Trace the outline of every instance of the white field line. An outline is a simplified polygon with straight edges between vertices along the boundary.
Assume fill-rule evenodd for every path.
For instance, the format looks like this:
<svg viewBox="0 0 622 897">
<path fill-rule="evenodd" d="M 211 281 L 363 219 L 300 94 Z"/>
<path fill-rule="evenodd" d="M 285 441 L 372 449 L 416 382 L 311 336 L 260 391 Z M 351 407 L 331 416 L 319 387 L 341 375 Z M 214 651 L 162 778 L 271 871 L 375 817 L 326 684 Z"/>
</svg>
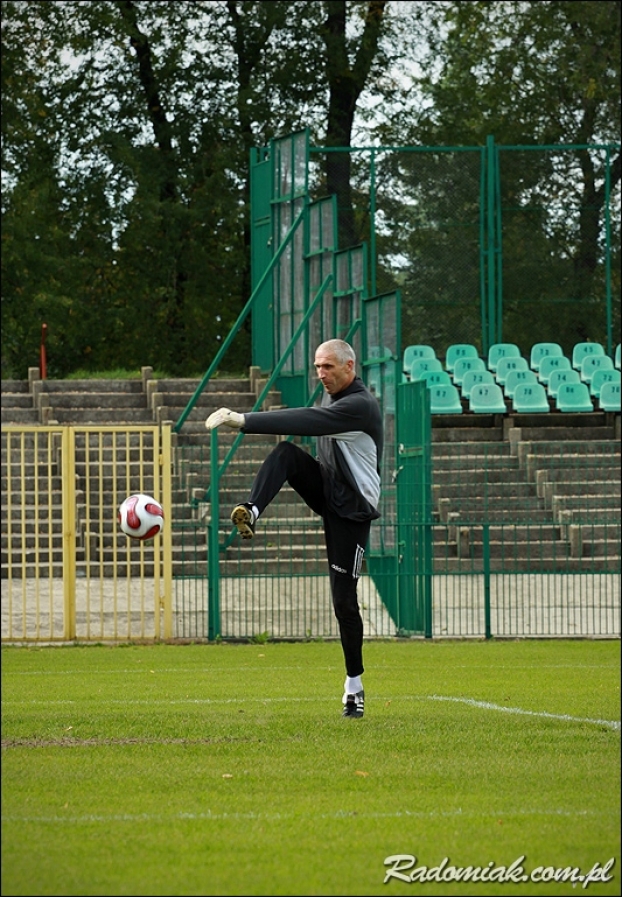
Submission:
<svg viewBox="0 0 622 897">
<path fill-rule="evenodd" d="M 194 676 L 200 673 L 210 674 L 231 672 L 231 666 L 210 665 L 202 667 L 178 668 L 174 667 L 140 668 L 136 667 L 119 669 L 93 668 L 81 671 L 79 675 L 124 675 L 152 673 L 167 674 L 177 674 Z M 615 665 L 608 663 L 577 664 L 573 662 L 561 664 L 492 664 L 488 663 L 476 664 L 453 664 L 451 669 L 479 670 L 484 669 L 501 670 L 505 669 L 513 671 L 519 669 L 527 670 L 560 669 L 584 670 L 609 669 Z M 57 670 L 11 670 L 10 676 L 31 676 L 76 675 L 76 669 Z M 307 667 L 302 664 L 275 664 L 270 662 L 270 671 L 306 671 Z M 405 669 L 410 670 L 418 668 L 417 664 L 404 664 L 391 665 L 391 671 Z M 250 661 L 236 665 L 237 670 L 256 670 L 255 662 Z M 420 667 L 427 670 L 429 666 L 421 662 Z M 265 658 L 264 654 L 260 652 L 255 658 Z"/>
<path fill-rule="evenodd" d="M 555 714 L 544 711 L 532 711 L 519 708 L 509 707 L 478 700 L 466 698 L 449 696 L 429 695 L 429 700 L 461 703 L 481 709 L 523 715 L 566 721 L 586 723 L 606 726 L 616 730 L 621 729 L 621 721 L 576 717 L 566 714 Z"/>
<path fill-rule="evenodd" d="M 209 811 L 194 813 L 182 812 L 167 814 L 128 813 L 107 815 L 89 814 L 78 816 L 63 815 L 33 816 L 3 815 L 3 824 L 12 822 L 21 823 L 50 824 L 62 823 L 79 825 L 92 823 L 129 822 L 161 822 L 167 820 L 173 821 L 270 820 L 281 820 L 293 817 L 296 813 L 268 812 L 213 813 Z M 460 808 L 449 811 L 417 811 L 401 810 L 386 813 L 378 812 L 367 813 L 359 810 L 317 814 L 313 818 L 324 819 L 348 819 L 355 815 L 358 821 L 363 818 L 371 819 L 419 818 L 424 819 L 461 817 L 467 819 L 478 819 L 491 816 L 503 818 L 530 816 L 558 816 L 575 818 L 601 815 L 601 810 L 569 809 L 534 809 L 469 811 L 465 812 Z"/>
<path fill-rule="evenodd" d="M 532 711 L 521 708 L 504 706 L 470 698 L 438 695 L 404 696 L 387 696 L 375 695 L 377 701 L 412 701 L 423 700 L 460 703 L 479 709 L 570 722 L 584 723 L 609 727 L 614 730 L 621 730 L 621 721 L 584 717 L 578 717 L 567 714 L 557 714 L 544 711 Z M 246 696 L 242 698 L 161 700 L 154 699 L 132 700 L 106 700 L 107 705 L 142 706 L 214 705 L 259 703 L 265 705 L 289 702 L 292 697 L 268 698 Z M 18 701 L 2 700 L 3 707 L 27 706 L 72 706 L 80 703 L 70 700 L 50 701 L 44 700 Z M 297 702 L 323 702 L 334 699 L 330 696 L 298 697 Z"/>
</svg>

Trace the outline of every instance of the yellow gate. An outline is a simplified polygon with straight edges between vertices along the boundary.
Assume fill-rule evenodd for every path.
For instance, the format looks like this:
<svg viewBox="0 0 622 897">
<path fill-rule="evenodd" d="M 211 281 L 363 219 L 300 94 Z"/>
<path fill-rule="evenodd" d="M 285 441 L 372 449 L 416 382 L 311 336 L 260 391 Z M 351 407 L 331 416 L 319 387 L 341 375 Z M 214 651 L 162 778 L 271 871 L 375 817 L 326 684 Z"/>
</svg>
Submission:
<svg viewBox="0 0 622 897">
<path fill-rule="evenodd" d="M 166 517 L 171 505 L 171 430 L 169 426 L 7 426 L 2 428 L 2 643 L 155 641 L 172 637 L 172 525 Z M 163 533 L 147 543 L 127 538 L 117 526 L 117 509 L 125 497 L 136 492 L 148 493 L 161 502 L 166 512 Z"/>
</svg>

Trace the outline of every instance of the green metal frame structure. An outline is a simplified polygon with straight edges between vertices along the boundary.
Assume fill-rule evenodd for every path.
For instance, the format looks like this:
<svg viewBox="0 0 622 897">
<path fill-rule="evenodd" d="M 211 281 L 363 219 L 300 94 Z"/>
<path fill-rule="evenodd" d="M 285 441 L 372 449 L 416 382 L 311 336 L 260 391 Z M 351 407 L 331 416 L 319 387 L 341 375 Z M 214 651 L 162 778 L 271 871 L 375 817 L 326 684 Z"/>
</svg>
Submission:
<svg viewBox="0 0 622 897">
<path fill-rule="evenodd" d="M 271 389 L 280 391 L 284 405 L 314 404 L 319 392 L 310 362 L 315 346 L 327 338 L 340 337 L 353 343 L 364 381 L 377 396 L 383 411 L 386 437 L 383 465 L 382 526 L 373 526 L 366 561 L 367 569 L 398 634 L 433 636 L 432 598 L 434 571 L 431 441 L 431 422 L 428 391 L 424 383 L 401 383 L 402 300 L 399 288 L 378 293 L 376 208 L 375 159 L 378 152 L 405 151 L 442 156 L 452 153 L 476 160 L 478 175 L 474 178 L 473 227 L 477 234 L 471 249 L 477 256 L 480 343 L 483 351 L 503 338 L 503 306 L 502 210 L 500 202 L 501 155 L 507 148 L 496 147 L 491 137 L 484 148 L 375 148 L 338 150 L 370 153 L 370 241 L 347 247 L 338 246 L 338 212 L 336 196 L 312 196 L 311 173 L 316 155 L 332 149 L 311 147 L 307 130 L 271 142 L 269 146 L 251 152 L 251 232 L 252 294 L 174 429 L 178 431 L 249 315 L 252 335 L 252 361 L 268 378 L 252 409 L 259 410 Z M 221 636 L 220 565 L 233 540 L 232 533 L 221 542 L 218 493 L 225 473 L 243 437 L 239 435 L 220 462 L 217 431 L 211 434 L 209 485 L 203 499 L 211 503 L 208 527 L 209 639 Z M 488 524 L 483 524 L 485 633 L 491 636 L 491 563 Z M 610 262 L 607 271 L 607 340 L 613 347 L 610 228 L 606 227 L 605 253 Z"/>
</svg>

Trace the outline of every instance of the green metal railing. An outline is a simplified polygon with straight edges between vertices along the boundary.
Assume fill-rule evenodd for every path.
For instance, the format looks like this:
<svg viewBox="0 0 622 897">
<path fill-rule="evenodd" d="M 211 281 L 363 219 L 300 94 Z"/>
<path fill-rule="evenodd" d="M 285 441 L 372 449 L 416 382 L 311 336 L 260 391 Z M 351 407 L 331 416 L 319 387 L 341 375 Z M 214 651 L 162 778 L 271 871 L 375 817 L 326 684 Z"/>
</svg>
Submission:
<svg viewBox="0 0 622 897">
<path fill-rule="evenodd" d="M 564 241 L 555 228 L 567 219 L 576 222 L 585 209 L 565 215 L 547 207 L 545 171 L 554 171 L 558 154 L 604 153 L 604 259 L 585 299 L 594 340 L 604 334 L 610 351 L 619 316 L 612 289 L 620 240 L 610 210 L 619 200 L 619 189 L 611 191 L 611 147 L 497 147 L 491 137 L 485 147 L 309 148 L 307 132 L 272 142 L 257 166 L 257 181 L 252 195 L 264 204 L 255 210 L 254 287 L 251 298 L 197 390 L 196 400 L 252 308 L 254 339 L 266 332 L 264 351 L 270 346 L 269 380 L 254 408 L 258 408 L 273 386 L 297 397 L 307 385 L 306 357 L 312 340 L 353 335 L 363 375 L 382 403 L 387 438 L 383 473 L 382 519 L 373 525 L 360 596 L 368 635 L 439 637 L 620 636 L 619 472 L 608 494 L 617 520 L 612 520 L 582 496 L 580 508 L 574 508 L 540 466 L 534 480 L 528 446 L 509 438 L 499 445 L 462 445 L 464 466 L 453 466 L 447 483 L 438 446 L 431 444 L 427 391 L 416 384 L 400 384 L 402 340 L 440 345 L 472 340 L 484 354 L 491 342 L 529 335 L 531 345 L 535 331 L 534 302 L 543 318 L 540 339 L 553 339 L 545 327 L 560 325 L 559 307 L 572 310 L 575 300 L 559 294 L 560 271 L 550 261 Z M 207 617 L 204 611 L 205 578 L 179 579 L 181 638 L 193 632 L 213 638 L 251 638 L 268 633 L 275 638 L 336 637 L 318 521 L 306 518 L 290 495 L 281 496 L 286 513 L 260 521 L 260 538 L 241 546 L 227 523 L 220 524 L 220 507 L 232 488 L 249 490 L 258 460 L 245 467 L 240 452 L 255 439 L 239 437 L 220 463 L 217 434 L 211 436 L 208 485 L 198 503 L 209 503 Z M 309 173 L 324 152 L 349 152 L 370 158 L 369 171 L 359 171 L 361 244 L 344 250 L 337 247 L 334 197 L 328 202 L 313 197 L 314 179 Z M 532 234 L 530 215 L 540 216 L 540 251 L 551 269 L 538 296 L 516 296 L 517 284 L 541 282 L 532 273 L 525 279 L 511 240 Z M 524 151 L 543 163 L 519 166 L 518 181 L 533 170 L 530 186 L 512 208 L 505 184 L 518 176 L 506 166 Z M 400 277 L 401 306 L 391 268 L 407 233 L 417 278 Z M 393 221 L 386 214 L 386 184 L 411 201 Z M 513 465 L 518 473 L 499 498 L 497 474 Z M 576 458 L 568 464 L 572 480 L 587 463 Z M 481 464 L 475 470 L 467 465 L 467 458 L 479 452 Z M 314 403 L 318 392 L 309 389 L 299 403 Z M 561 441 L 557 450 L 569 460 L 570 444 Z M 228 485 L 235 454 L 236 487 Z M 175 426 L 180 432 L 192 403 Z M 606 443 L 619 453 L 619 437 Z M 590 501 L 596 499 L 592 476 Z M 195 451 L 179 445 L 178 453 Z"/>
</svg>

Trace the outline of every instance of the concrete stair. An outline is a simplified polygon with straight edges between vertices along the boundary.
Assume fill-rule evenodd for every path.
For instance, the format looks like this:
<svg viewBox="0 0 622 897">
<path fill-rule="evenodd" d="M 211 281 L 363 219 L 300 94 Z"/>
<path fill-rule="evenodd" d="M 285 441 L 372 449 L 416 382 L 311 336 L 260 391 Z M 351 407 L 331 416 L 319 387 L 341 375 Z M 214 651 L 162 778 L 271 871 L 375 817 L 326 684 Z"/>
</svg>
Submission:
<svg viewBox="0 0 622 897">
<path fill-rule="evenodd" d="M 456 441 L 455 431 L 433 431 L 433 499 L 440 526 L 435 529 L 435 555 L 446 560 L 447 568 L 464 569 L 464 564 L 484 557 L 484 523 L 488 529 L 487 549 L 493 570 L 524 563 L 535 569 L 568 572 L 583 569 L 588 561 L 590 570 L 616 571 L 620 562 L 620 443 L 616 421 L 573 417 L 557 418 L 553 426 L 542 426 L 540 420 L 512 428 L 504 421 L 504 440 L 498 441 L 498 427 L 491 441 L 485 439 L 486 431 L 459 429 L 464 441 Z M 469 431 L 475 438 L 464 438 Z"/>
<path fill-rule="evenodd" d="M 153 543 L 134 543 L 118 530 L 115 505 L 130 491 L 154 491 L 153 478 L 140 472 L 153 461 L 153 448 L 136 435 L 128 435 L 126 445 L 105 432 L 95 454 L 87 456 L 85 435 L 80 426 L 127 426 L 177 421 L 198 388 L 199 379 L 154 380 L 151 368 L 142 368 L 140 380 L 39 380 L 37 369 L 30 369 L 28 381 L 2 381 L 2 423 L 9 425 L 75 425 L 77 530 L 76 551 L 78 576 L 125 576 L 130 571 L 153 575 Z M 10 561 L 12 577 L 62 576 L 62 493 L 60 452 L 53 438 L 51 452 L 44 437 L 36 449 L 34 441 L 22 449 L 19 468 L 8 477 L 5 446 L 2 458 L 3 518 L 2 575 L 6 577 Z M 209 435 L 203 422 L 210 413 L 223 405 L 243 412 L 252 408 L 265 383 L 253 368 L 248 379 L 216 379 L 208 384 L 185 422 L 182 434 L 173 436 L 173 505 L 166 516 L 173 521 L 173 574 L 186 575 L 189 568 L 207 574 L 207 535 L 206 506 L 199 501 L 209 483 Z M 251 474 L 241 475 L 240 464 L 253 465 L 253 471 L 266 454 L 265 438 L 246 437 L 236 463 L 226 475 L 221 493 L 222 529 L 230 528 L 229 507 L 247 490 Z M 304 525 L 291 530 L 291 546 L 301 554 L 300 566 L 305 567 Z M 266 518 L 287 510 L 286 489 Z M 218 435 L 224 451 L 230 446 L 236 434 L 230 430 Z M 265 556 L 272 570 L 278 570 L 278 551 L 275 546 Z M 279 406 L 280 394 L 271 390 L 262 407 Z"/>
<path fill-rule="evenodd" d="M 438 572 L 464 572 L 465 565 L 483 557 L 485 527 L 491 565 L 532 568 L 536 559 L 541 568 L 569 572 L 589 560 L 590 570 L 620 568 L 620 444 L 619 415 L 530 415 L 465 415 L 432 417 L 434 529 L 433 548 Z M 2 423 L 34 425 L 46 423 L 81 425 L 177 422 L 201 383 L 196 379 L 154 379 L 150 368 L 142 368 L 140 379 L 129 381 L 40 381 L 32 369 L 28 381 L 2 381 Z M 223 405 L 242 412 L 251 409 L 266 382 L 251 368 L 248 379 L 212 379 L 178 432 L 173 434 L 173 504 L 168 516 L 173 522 L 173 568 L 176 576 L 207 575 L 207 524 L 210 513 L 210 435 L 203 424 L 210 413 Z M 152 460 L 152 448 L 138 441 L 120 445 L 104 438 L 96 461 L 86 458 L 84 434 L 76 430 L 76 478 L 78 526 L 78 575 L 120 575 L 136 566 L 139 551 L 144 570 L 149 570 L 149 548 L 130 542 L 116 526 L 115 487 L 122 466 L 125 491 L 150 491 L 152 481 L 139 478 L 139 455 L 143 462 Z M 35 454 L 34 443 L 23 455 L 18 479 L 7 480 L 6 452 L 2 458 L 3 520 L 2 567 L 21 558 L 24 575 L 62 575 L 61 486 L 59 452 Z M 249 572 L 259 575 L 326 571 L 321 523 L 287 486 L 259 521 L 258 539 L 249 544 L 233 536 L 222 556 L 225 574 Z M 219 484 L 220 532 L 233 534 L 228 511 L 247 493 L 258 466 L 280 437 L 244 436 Z M 222 460 L 239 435 L 223 428 L 217 435 Z M 280 407 L 280 394 L 271 391 L 262 407 Z M 21 531 L 8 533 L 9 521 L 23 518 Z"/>
<path fill-rule="evenodd" d="M 2 387 L 0 403 L 1 424 L 34 425 L 40 423 L 39 414 L 29 387 L 29 382 L 25 380 L 8 379 L 2 381 Z"/>
</svg>

